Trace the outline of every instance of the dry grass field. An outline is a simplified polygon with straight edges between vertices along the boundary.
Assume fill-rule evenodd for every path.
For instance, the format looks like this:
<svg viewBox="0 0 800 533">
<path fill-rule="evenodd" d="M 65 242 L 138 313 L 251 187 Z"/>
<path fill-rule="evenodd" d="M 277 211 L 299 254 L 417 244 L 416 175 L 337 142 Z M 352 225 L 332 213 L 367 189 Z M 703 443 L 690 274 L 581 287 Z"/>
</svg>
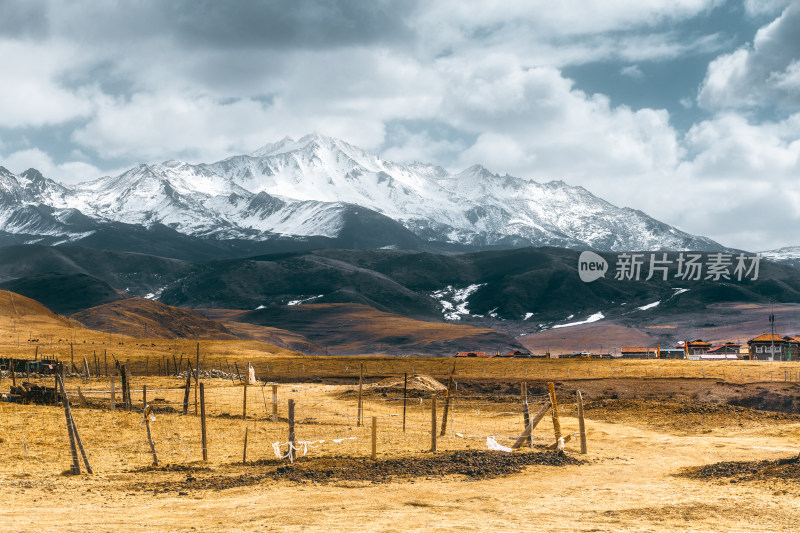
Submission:
<svg viewBox="0 0 800 533">
<path fill-rule="evenodd" d="M 182 414 L 184 377 L 166 374 L 166 360 L 196 361 L 198 341 L 134 338 L 91 331 L 15 297 L 0 300 L 0 355 L 16 357 L 53 356 L 82 368 L 86 356 L 92 377 L 73 375 L 66 380 L 74 416 L 94 474 L 68 475 L 71 460 L 64 411 L 61 407 L 0 402 L 0 520 L 5 531 L 352 531 L 544 530 L 549 531 L 795 531 L 800 520 L 800 485 L 792 470 L 767 463 L 758 468 L 733 462 L 787 459 L 797 456 L 800 424 L 794 399 L 798 396 L 799 363 L 573 360 L 412 358 L 383 356 L 362 358 L 305 356 L 257 341 L 199 341 L 201 367 L 222 377 L 203 374 L 207 415 L 208 461 L 202 461 L 200 419 L 195 410 L 195 388 L 190 389 L 187 415 Z M 589 454 L 581 455 L 575 439 L 567 443 L 564 456 L 543 450 L 553 439 L 553 422 L 548 414 L 533 432 L 533 448 L 512 453 L 487 451 L 487 436 L 508 447 L 523 428 L 520 383 L 528 383 L 531 412 L 542 406 L 546 381 L 555 382 L 564 435 L 578 432 L 575 390 L 584 392 Z M 456 383 L 446 431 L 431 454 L 431 390 L 423 387 L 408 392 L 404 433 L 402 389 L 371 386 L 388 378 L 424 373 L 444 383 L 454 362 Z M 104 359 L 126 361 L 132 371 L 132 410 L 120 409 L 119 377 L 105 376 Z M 284 455 L 288 437 L 287 400 L 295 400 L 299 457 L 294 464 L 276 457 L 274 443 Z M 242 419 L 244 388 L 227 370 L 236 362 L 242 371 L 250 360 L 261 383 L 247 387 L 247 419 Z M 143 384 L 156 415 L 150 426 L 160 465 L 154 468 L 141 408 Z M 361 363 L 365 367 L 364 425 L 357 426 L 357 382 Z M 271 421 L 271 384 L 278 383 L 278 421 Z M 371 459 L 371 417 L 377 419 L 376 460 Z M 109 384 L 115 378 L 118 409 L 110 410 Z M 10 391 L 11 379 L 0 378 L 0 394 Z M 441 425 L 444 394 L 438 391 L 438 421 Z M 248 439 L 247 462 L 242 464 L 245 433 Z M 52 376 L 31 380 L 52 386 Z"/>
</svg>

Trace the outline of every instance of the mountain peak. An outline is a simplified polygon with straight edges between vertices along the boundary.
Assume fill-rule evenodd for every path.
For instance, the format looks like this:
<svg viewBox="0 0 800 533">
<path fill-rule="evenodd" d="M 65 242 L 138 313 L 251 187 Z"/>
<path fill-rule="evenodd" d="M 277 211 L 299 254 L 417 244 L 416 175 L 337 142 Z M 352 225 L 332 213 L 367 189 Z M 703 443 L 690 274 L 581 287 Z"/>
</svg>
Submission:
<svg viewBox="0 0 800 533">
<path fill-rule="evenodd" d="M 33 168 L 29 168 L 21 174 L 21 176 L 31 181 L 41 181 L 45 180 L 44 176 L 37 170 Z"/>
<path fill-rule="evenodd" d="M 272 143 L 268 143 L 250 154 L 253 157 L 263 157 L 280 154 L 285 152 L 284 148 L 295 143 L 295 141 L 291 136 L 287 136 L 279 141 Z"/>
<path fill-rule="evenodd" d="M 260 148 L 251 154 L 252 157 L 264 158 L 292 152 L 301 151 L 312 153 L 320 152 L 320 150 L 334 152 L 343 152 L 350 156 L 357 153 L 364 153 L 360 149 L 340 139 L 324 135 L 317 132 L 313 132 L 303 136 L 299 139 L 295 140 L 291 137 L 287 136 L 277 142 L 268 144 Z"/>
</svg>

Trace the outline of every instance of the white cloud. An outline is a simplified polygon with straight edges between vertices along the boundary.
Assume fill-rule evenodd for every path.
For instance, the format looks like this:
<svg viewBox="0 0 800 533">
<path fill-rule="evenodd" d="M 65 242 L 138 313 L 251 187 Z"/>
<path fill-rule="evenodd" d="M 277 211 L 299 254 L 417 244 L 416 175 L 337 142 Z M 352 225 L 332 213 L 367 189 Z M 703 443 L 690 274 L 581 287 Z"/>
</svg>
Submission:
<svg viewBox="0 0 800 533">
<path fill-rule="evenodd" d="M 631 78 L 635 80 L 640 80 L 644 79 L 644 74 L 638 66 L 639 65 L 631 65 L 624 67 L 620 70 L 620 74 L 626 77 Z"/>
<path fill-rule="evenodd" d="M 72 161 L 56 164 L 48 154 L 36 147 L 14 152 L 6 156 L 0 156 L 0 164 L 12 172 L 18 174 L 30 168 L 34 168 L 38 170 L 46 177 L 62 183 L 72 184 L 97 178 L 103 175 L 102 171 L 93 165 L 82 161 Z"/>
<path fill-rule="evenodd" d="M 745 0 L 744 3 L 746 13 L 751 16 L 772 15 L 780 12 L 793 1 L 791 0 Z"/>
<path fill-rule="evenodd" d="M 87 90 L 74 91 L 66 89 L 59 84 L 58 79 L 76 60 L 75 56 L 79 53 L 74 47 L 60 43 L 30 44 L 17 41 L 0 40 L 0 70 L 2 77 L 0 84 L 0 126 L 11 128 L 55 124 L 86 115 L 90 112 L 91 106 L 87 98 Z"/>
<path fill-rule="evenodd" d="M 792 3 L 776 20 L 758 30 L 752 45 L 719 57 L 710 64 L 698 98 L 699 105 L 708 110 L 741 109 L 780 106 L 793 110 L 800 109 L 800 76 L 797 58 L 800 54 L 800 41 L 797 37 L 800 24 L 800 3 Z"/>
</svg>

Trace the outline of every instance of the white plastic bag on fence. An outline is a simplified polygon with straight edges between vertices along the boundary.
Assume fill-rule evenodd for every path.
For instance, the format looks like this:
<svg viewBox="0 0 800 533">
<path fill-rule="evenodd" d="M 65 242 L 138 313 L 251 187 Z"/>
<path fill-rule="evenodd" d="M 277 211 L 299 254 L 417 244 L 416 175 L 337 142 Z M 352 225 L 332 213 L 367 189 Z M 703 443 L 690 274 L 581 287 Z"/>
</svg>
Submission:
<svg viewBox="0 0 800 533">
<path fill-rule="evenodd" d="M 502 445 L 497 442 L 493 436 L 487 436 L 487 447 L 491 450 L 501 451 L 508 452 L 513 452 L 512 448 Z"/>
</svg>

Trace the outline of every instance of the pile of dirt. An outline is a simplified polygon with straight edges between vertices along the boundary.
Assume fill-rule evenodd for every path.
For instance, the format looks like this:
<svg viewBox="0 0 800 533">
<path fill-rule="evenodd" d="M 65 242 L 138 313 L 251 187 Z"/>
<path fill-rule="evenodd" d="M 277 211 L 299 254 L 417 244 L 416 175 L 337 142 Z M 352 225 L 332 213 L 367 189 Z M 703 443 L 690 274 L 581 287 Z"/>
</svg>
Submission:
<svg viewBox="0 0 800 533">
<path fill-rule="evenodd" d="M 429 375 L 419 374 L 415 374 L 408 377 L 407 386 L 408 396 L 414 397 L 421 396 L 427 396 L 431 394 L 446 391 L 447 387 Z M 375 383 L 368 384 L 363 388 L 370 392 L 379 394 L 402 393 L 404 389 L 404 378 L 390 377 Z"/>
<path fill-rule="evenodd" d="M 465 476 L 470 479 L 487 479 L 520 472 L 528 465 L 562 466 L 583 464 L 584 462 L 560 452 L 524 452 L 511 454 L 503 452 L 476 450 L 461 450 L 424 457 L 409 457 L 374 461 L 353 457 L 330 457 L 300 458 L 293 465 L 277 460 L 267 460 L 255 462 L 243 468 L 250 470 L 255 468 L 261 471 L 227 475 L 200 476 L 201 472 L 191 472 L 183 481 L 169 481 L 152 484 L 142 483 L 130 488 L 158 491 L 216 490 L 260 484 L 266 481 L 285 480 L 295 482 L 313 482 L 322 483 L 338 481 L 389 482 L 400 479 L 431 478 L 453 475 Z M 147 471 L 171 471 L 169 465 L 151 468 Z"/>
<path fill-rule="evenodd" d="M 786 459 L 753 461 L 736 461 L 720 462 L 702 466 L 683 469 L 678 476 L 711 481 L 727 480 L 732 483 L 755 481 L 765 481 L 784 480 L 800 484 L 800 456 Z"/>
</svg>

